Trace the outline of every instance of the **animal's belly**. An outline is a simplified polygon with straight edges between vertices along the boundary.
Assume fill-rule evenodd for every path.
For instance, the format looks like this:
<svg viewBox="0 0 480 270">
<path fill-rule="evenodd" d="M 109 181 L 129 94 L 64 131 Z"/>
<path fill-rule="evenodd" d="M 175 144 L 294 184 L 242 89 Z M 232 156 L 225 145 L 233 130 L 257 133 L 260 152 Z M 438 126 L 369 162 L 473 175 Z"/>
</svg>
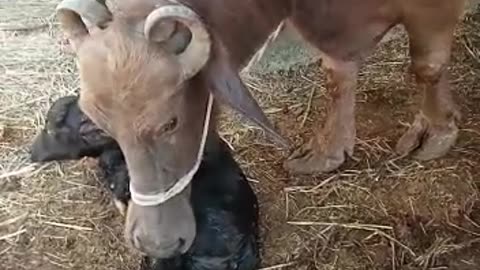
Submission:
<svg viewBox="0 0 480 270">
<path fill-rule="evenodd" d="M 357 55 L 373 47 L 386 32 L 389 28 L 399 21 L 399 10 L 395 10 L 394 0 L 298 0 L 295 5 L 291 19 L 293 24 L 303 36 L 307 40 L 318 49 L 330 55 L 342 58 L 346 58 Z"/>
</svg>

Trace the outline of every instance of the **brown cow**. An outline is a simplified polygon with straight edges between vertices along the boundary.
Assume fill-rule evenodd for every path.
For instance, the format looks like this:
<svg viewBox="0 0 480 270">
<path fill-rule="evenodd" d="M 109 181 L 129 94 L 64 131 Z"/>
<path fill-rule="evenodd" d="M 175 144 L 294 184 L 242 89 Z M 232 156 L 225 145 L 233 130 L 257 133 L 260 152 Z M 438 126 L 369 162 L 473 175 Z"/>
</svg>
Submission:
<svg viewBox="0 0 480 270">
<path fill-rule="evenodd" d="M 299 30 L 305 39 L 321 51 L 328 76 L 327 87 L 332 99 L 325 125 L 319 130 L 309 143 L 297 151 L 285 164 L 286 169 L 298 173 L 326 172 L 337 168 L 343 163 L 346 155 L 352 155 L 355 136 L 354 108 L 357 71 L 360 63 L 387 31 L 396 24 L 404 24 L 409 35 L 413 70 L 424 93 L 423 104 L 412 125 L 398 143 L 398 153 L 405 154 L 414 151 L 417 157 L 424 160 L 443 156 L 454 143 L 458 130 L 455 123 L 458 114 L 451 97 L 447 74 L 454 29 L 464 6 L 464 0 L 172 0 L 118 0 L 108 7 L 96 0 L 65 0 L 57 7 L 61 23 L 75 49 L 78 58 L 82 90 L 80 104 L 89 117 L 118 141 L 125 155 L 131 177 L 132 203 L 128 210 L 125 236 L 136 247 L 152 256 L 165 257 L 187 250 L 195 236 L 195 221 L 189 199 L 191 175 L 198 167 L 208 129 L 215 128 L 215 110 L 210 116 L 211 96 L 227 104 L 258 124 L 277 139 L 283 141 L 273 128 L 238 76 L 238 70 L 242 67 L 280 23 L 286 20 Z M 91 29 L 87 29 L 81 17 L 94 25 Z"/>
</svg>

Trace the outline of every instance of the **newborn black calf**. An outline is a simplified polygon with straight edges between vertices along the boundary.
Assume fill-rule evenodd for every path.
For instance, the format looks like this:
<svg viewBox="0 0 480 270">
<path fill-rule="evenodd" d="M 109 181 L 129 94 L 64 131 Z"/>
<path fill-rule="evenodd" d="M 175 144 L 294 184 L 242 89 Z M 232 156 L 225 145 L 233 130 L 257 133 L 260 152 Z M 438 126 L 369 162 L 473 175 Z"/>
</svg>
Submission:
<svg viewBox="0 0 480 270">
<path fill-rule="evenodd" d="M 105 163 L 100 159 L 101 168 L 100 172 L 105 174 L 108 177 L 103 177 L 105 186 L 113 193 L 113 200 L 115 205 L 123 216 L 126 212 L 126 198 L 130 196 L 128 188 L 128 183 L 116 180 L 115 175 L 123 176 L 118 179 L 123 179 L 128 176 L 120 175 L 124 172 L 118 168 L 125 166 L 125 162 L 119 158 L 116 163 L 114 158 L 110 158 L 110 155 L 123 155 L 118 152 L 119 147 L 114 139 L 110 137 L 95 125 L 80 109 L 78 105 L 78 96 L 71 95 L 58 98 L 48 110 L 46 118 L 45 126 L 35 138 L 32 144 L 30 159 L 34 162 L 42 162 L 58 160 L 75 160 L 84 157 L 97 157 L 105 153 Z"/>
<path fill-rule="evenodd" d="M 195 241 L 187 253 L 168 259 L 157 259 L 145 257 L 142 261 L 141 270 L 235 270 L 254 270 L 258 265 L 258 234 L 257 230 L 258 212 L 257 199 L 242 171 L 233 158 L 226 144 L 220 139 L 216 133 L 211 133 L 208 138 L 202 163 L 192 182 L 192 192 L 191 199 L 197 226 L 197 231 Z M 47 116 L 47 126 L 35 140 L 32 147 L 32 161 L 45 161 L 54 160 L 77 159 L 84 156 L 99 157 L 99 168 L 106 185 L 112 193 L 117 206 L 121 212 L 127 207 L 130 199 L 129 189 L 129 176 L 123 155 L 119 147 L 112 139 L 102 132 L 81 112 L 74 97 L 64 97 L 54 103 Z M 82 134 L 81 130 L 90 130 Z"/>
</svg>

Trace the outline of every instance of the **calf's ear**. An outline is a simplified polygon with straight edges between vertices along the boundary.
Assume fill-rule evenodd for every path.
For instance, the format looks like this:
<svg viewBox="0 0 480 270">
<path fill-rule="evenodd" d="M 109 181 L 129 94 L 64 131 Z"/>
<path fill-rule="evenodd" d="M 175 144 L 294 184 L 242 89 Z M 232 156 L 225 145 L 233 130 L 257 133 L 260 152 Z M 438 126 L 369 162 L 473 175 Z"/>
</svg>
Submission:
<svg viewBox="0 0 480 270">
<path fill-rule="evenodd" d="M 231 64 L 229 55 L 224 46 L 219 42 L 215 42 L 213 49 L 212 55 L 205 69 L 208 86 L 216 99 L 232 108 L 248 119 L 252 121 L 259 126 L 276 142 L 285 147 L 289 147 L 289 142 L 276 130 L 241 79 L 238 70 Z"/>
</svg>

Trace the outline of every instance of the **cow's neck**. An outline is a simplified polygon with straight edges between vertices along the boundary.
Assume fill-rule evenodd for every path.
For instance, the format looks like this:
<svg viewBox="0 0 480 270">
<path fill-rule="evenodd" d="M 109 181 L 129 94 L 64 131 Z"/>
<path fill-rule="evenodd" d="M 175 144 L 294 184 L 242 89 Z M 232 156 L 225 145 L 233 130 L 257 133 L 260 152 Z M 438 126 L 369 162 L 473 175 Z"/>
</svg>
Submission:
<svg viewBox="0 0 480 270">
<path fill-rule="evenodd" d="M 185 3 L 198 12 L 214 34 L 221 39 L 223 44 L 229 52 L 231 62 L 238 70 L 242 66 L 247 64 L 248 61 L 263 44 L 271 33 L 276 29 L 280 22 L 290 14 L 290 5 L 291 0 L 262 0 L 250 1 L 228 0 L 180 0 L 179 2 Z"/>
</svg>

